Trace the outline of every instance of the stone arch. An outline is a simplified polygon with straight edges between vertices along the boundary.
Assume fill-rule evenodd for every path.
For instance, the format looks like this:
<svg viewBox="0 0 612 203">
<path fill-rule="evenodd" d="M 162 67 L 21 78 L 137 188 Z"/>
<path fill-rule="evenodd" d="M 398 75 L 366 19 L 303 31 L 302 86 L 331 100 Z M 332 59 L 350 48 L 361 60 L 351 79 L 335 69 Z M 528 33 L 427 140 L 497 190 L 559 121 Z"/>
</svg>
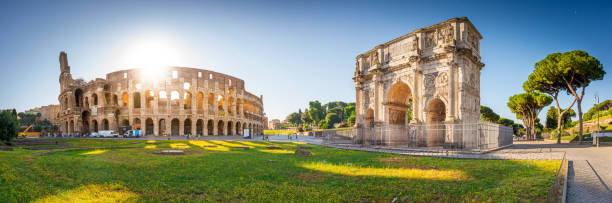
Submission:
<svg viewBox="0 0 612 203">
<path fill-rule="evenodd" d="M 173 136 L 179 136 L 179 127 L 180 123 L 179 119 L 175 118 L 171 120 L 171 130 L 170 128 L 171 132 L 170 135 Z"/>
<path fill-rule="evenodd" d="M 116 109 L 114 113 L 114 116 L 115 126 L 119 126 L 119 122 L 120 114 L 121 113 L 119 109 Z"/>
<path fill-rule="evenodd" d="M 141 124 L 141 120 L 139 118 L 135 118 L 133 122 L 133 124 L 132 129 L 137 130 L 141 130 L 142 128 Z"/>
<path fill-rule="evenodd" d="M 141 96 L 140 92 L 134 92 L 133 95 L 133 108 L 141 108 Z"/>
<path fill-rule="evenodd" d="M 236 135 L 242 135 L 241 124 L 238 120 L 236 123 Z"/>
<path fill-rule="evenodd" d="M 98 98 L 97 94 L 93 93 L 95 94 L 92 94 L 92 104 L 95 106 L 99 105 L 98 104 Z"/>
<path fill-rule="evenodd" d="M 109 130 L 109 123 L 107 119 L 103 119 L 102 122 L 102 129 L 105 130 Z"/>
<path fill-rule="evenodd" d="M 89 123 L 90 115 L 89 111 L 83 111 L 81 114 L 81 118 L 82 122 L 81 131 L 83 133 L 88 133 L 90 132 Z"/>
<path fill-rule="evenodd" d="M 203 110 L 203 94 L 202 92 L 198 92 L 197 96 L 196 97 L 196 109 L 200 111 Z"/>
<path fill-rule="evenodd" d="M 226 134 L 230 136 L 234 135 L 233 134 L 233 127 L 232 123 L 233 125 L 232 121 L 228 121 L 227 124 L 227 132 Z"/>
<path fill-rule="evenodd" d="M 184 109 L 191 109 L 192 107 L 191 103 L 192 97 L 192 96 L 191 92 L 185 92 L 184 95 L 183 100 L 184 98 Z"/>
<path fill-rule="evenodd" d="M 155 95 L 153 91 L 151 90 L 145 90 L 145 108 L 152 108 L 153 106 L 154 97 Z"/>
<path fill-rule="evenodd" d="M 214 122 L 211 118 L 211 120 L 208 120 L 207 125 L 207 135 L 210 136 L 214 135 Z"/>
<path fill-rule="evenodd" d="M 165 119 L 159 119 L 158 124 L 158 131 L 159 135 L 166 136 L 167 136 L 166 121 Z"/>
<path fill-rule="evenodd" d="M 374 113 L 373 109 L 369 108 L 367 111 L 366 115 L 365 120 L 366 127 L 373 127 L 374 123 Z"/>
<path fill-rule="evenodd" d="M 113 105 L 118 105 L 118 98 L 116 94 L 113 94 Z"/>
<path fill-rule="evenodd" d="M 122 92 L 122 105 L 123 107 L 127 107 L 129 104 L 129 97 L 128 93 L 124 92 L 123 94 Z"/>
<path fill-rule="evenodd" d="M 224 104 L 224 97 L 223 95 L 219 95 L 217 101 L 217 107 L 218 111 L 224 111 L 223 102 Z"/>
<path fill-rule="evenodd" d="M 214 94 L 213 93 L 209 93 L 208 96 L 207 103 L 208 101 L 208 106 L 209 110 L 214 110 L 213 108 L 214 100 L 215 102 L 214 98 Z"/>
<path fill-rule="evenodd" d="M 225 126 L 223 120 L 219 120 L 218 123 L 217 127 L 218 131 L 218 135 L 220 136 L 225 135 L 224 130 Z"/>
<path fill-rule="evenodd" d="M 74 133 L 75 132 L 74 127 L 75 127 L 74 124 L 74 120 L 71 120 L 70 123 L 69 129 L 70 133 Z"/>
<path fill-rule="evenodd" d="M 433 146 L 442 144 L 445 140 L 446 131 L 446 127 L 447 126 L 443 125 L 446 118 L 446 105 L 440 98 L 435 98 L 428 102 L 427 109 L 427 136 L 426 141 L 428 146 Z"/>
<path fill-rule="evenodd" d="M 232 109 L 234 102 L 234 98 L 230 96 L 227 101 L 227 107 L 228 113 L 232 114 L 233 113 Z"/>
<path fill-rule="evenodd" d="M 198 135 L 202 136 L 204 131 L 204 126 L 203 126 L 204 124 L 202 119 L 198 119 L 196 122 L 196 135 Z"/>
<path fill-rule="evenodd" d="M 153 135 L 154 133 L 154 126 L 153 119 L 149 118 L 147 118 L 145 122 L 145 128 L 146 130 L 145 135 Z"/>
<path fill-rule="evenodd" d="M 191 119 L 187 118 L 186 120 L 185 118 L 183 125 L 184 127 L 183 134 L 186 135 L 191 133 L 191 130 L 193 126 L 192 127 L 192 123 Z"/>
<path fill-rule="evenodd" d="M 99 131 L 98 124 L 97 120 L 92 120 L 92 128 L 93 132 L 97 132 Z"/>
<path fill-rule="evenodd" d="M 75 103 L 76 107 L 80 107 L 83 106 L 83 91 L 80 89 L 76 89 L 75 94 L 74 92 L 75 98 Z"/>
<path fill-rule="evenodd" d="M 105 93 L 104 94 L 104 101 L 105 101 L 104 105 L 107 106 L 111 104 L 111 98 L 112 100 L 111 95 L 111 94 L 107 92 Z"/>
<path fill-rule="evenodd" d="M 385 98 L 384 104 L 385 108 L 385 112 L 386 120 L 387 124 L 396 125 L 406 125 L 411 117 L 410 113 L 412 97 L 412 92 L 410 87 L 405 83 L 400 81 L 392 85 L 388 90 L 384 98 Z"/>
<path fill-rule="evenodd" d="M 121 126 L 129 126 L 129 120 L 127 119 L 123 119 L 121 122 Z"/>
</svg>

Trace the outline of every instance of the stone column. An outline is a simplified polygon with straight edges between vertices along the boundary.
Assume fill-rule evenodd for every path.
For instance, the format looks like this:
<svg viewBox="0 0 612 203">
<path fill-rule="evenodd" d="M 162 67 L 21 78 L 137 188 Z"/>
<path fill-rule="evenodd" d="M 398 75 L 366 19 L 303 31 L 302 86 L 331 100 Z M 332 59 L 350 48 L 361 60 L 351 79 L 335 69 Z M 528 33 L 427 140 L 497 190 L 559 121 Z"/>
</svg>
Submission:
<svg viewBox="0 0 612 203">
<path fill-rule="evenodd" d="M 147 129 L 146 120 L 147 118 L 145 117 L 141 117 L 140 120 L 141 124 L 139 125 L 141 125 L 142 135 L 146 135 Z"/>
<path fill-rule="evenodd" d="M 218 126 L 218 122 L 217 120 L 213 120 L 213 136 L 217 136 L 219 135 L 218 132 L 218 128 L 217 130 Z"/>
<path fill-rule="evenodd" d="M 449 83 L 448 99 L 449 97 L 449 113 L 447 113 L 447 117 L 446 120 L 455 122 L 454 121 L 456 113 L 456 104 L 455 99 L 457 98 L 456 95 L 455 90 L 456 86 L 455 83 L 456 79 L 455 74 L 457 66 L 454 62 L 455 58 L 455 53 L 453 53 L 452 61 L 448 63 L 450 65 L 448 74 L 449 80 L 448 85 Z"/>
<path fill-rule="evenodd" d="M 197 122 L 197 119 L 190 119 L 191 121 L 191 136 L 195 136 L 197 131 L 196 132 L 197 124 L 196 126 Z"/>
<path fill-rule="evenodd" d="M 171 136 L 172 128 L 171 130 L 172 117 L 168 117 L 165 119 L 165 123 L 166 127 L 165 132 L 167 136 Z"/>
<path fill-rule="evenodd" d="M 159 120 L 158 118 L 154 118 L 153 121 L 153 135 L 155 136 L 159 136 Z"/>
<path fill-rule="evenodd" d="M 184 123 L 185 123 L 183 119 L 184 118 L 179 118 L 179 131 L 178 135 L 180 136 L 184 136 Z"/>
</svg>

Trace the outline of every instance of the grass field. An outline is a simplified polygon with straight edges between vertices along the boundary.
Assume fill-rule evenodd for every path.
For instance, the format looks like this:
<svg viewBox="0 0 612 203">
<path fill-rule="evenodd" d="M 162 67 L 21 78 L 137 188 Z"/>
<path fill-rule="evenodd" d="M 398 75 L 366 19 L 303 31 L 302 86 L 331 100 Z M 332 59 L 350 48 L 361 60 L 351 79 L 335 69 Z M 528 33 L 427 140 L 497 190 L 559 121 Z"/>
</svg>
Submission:
<svg viewBox="0 0 612 203">
<path fill-rule="evenodd" d="M 124 140 L 68 140 L 65 146 L 82 147 L 132 146 L 136 148 L 116 149 L 92 149 L 58 152 L 39 156 L 33 154 L 40 151 L 21 149 L 13 151 L 0 151 L 0 202 L 164 202 L 218 201 L 277 202 L 339 202 L 380 201 L 389 202 L 395 198 L 402 201 L 435 202 L 510 202 L 523 201 L 544 202 L 560 161 L 472 160 L 420 157 L 342 150 L 295 143 L 203 141 L 146 141 Z M 188 155 L 152 155 L 153 151 L 170 148 L 184 149 Z M 303 157 L 292 154 L 298 145 L 311 147 L 312 157 Z M 269 144 L 277 146 L 282 149 L 268 149 Z M 248 145 L 249 149 L 235 148 Z"/>
</svg>

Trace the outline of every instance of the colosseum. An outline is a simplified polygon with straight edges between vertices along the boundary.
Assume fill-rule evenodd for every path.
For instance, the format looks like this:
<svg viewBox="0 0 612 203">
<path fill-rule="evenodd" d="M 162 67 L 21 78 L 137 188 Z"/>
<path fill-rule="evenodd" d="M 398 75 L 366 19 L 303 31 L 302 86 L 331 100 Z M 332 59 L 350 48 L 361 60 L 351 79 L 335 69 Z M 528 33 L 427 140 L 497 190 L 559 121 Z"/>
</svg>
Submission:
<svg viewBox="0 0 612 203">
<path fill-rule="evenodd" d="M 113 130 L 120 133 L 128 129 L 138 129 L 148 136 L 184 136 L 188 134 L 206 136 L 243 135 L 246 128 L 251 135 L 261 134 L 263 130 L 263 96 L 257 96 L 245 90 L 244 81 L 235 77 L 207 70 L 181 67 L 169 67 L 159 71 L 161 76 L 149 77 L 146 69 L 132 69 L 113 72 L 106 75 L 106 79 L 98 78 L 92 81 L 86 82 L 81 79 L 73 79 L 69 68 L 66 52 L 61 52 L 59 58 L 61 72 L 59 80 L 61 90 L 58 98 L 60 105 L 60 130 L 65 134 L 84 134 L 101 130 Z"/>
</svg>

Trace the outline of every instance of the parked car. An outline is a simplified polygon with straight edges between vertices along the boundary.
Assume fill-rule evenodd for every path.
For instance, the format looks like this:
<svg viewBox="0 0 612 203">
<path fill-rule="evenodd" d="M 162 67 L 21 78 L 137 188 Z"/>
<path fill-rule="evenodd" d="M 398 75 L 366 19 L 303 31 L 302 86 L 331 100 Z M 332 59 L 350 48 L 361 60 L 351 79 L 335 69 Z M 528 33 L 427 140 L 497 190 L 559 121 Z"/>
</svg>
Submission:
<svg viewBox="0 0 612 203">
<path fill-rule="evenodd" d="M 89 134 L 89 137 L 100 137 L 100 134 L 96 132 L 93 132 Z"/>
<path fill-rule="evenodd" d="M 124 138 L 135 137 L 139 137 L 140 135 L 140 130 L 129 130 L 125 132 L 123 136 Z"/>
<path fill-rule="evenodd" d="M 101 137 L 118 137 L 119 135 L 113 131 L 111 130 L 106 130 L 102 131 L 99 131 L 100 138 Z"/>
</svg>

